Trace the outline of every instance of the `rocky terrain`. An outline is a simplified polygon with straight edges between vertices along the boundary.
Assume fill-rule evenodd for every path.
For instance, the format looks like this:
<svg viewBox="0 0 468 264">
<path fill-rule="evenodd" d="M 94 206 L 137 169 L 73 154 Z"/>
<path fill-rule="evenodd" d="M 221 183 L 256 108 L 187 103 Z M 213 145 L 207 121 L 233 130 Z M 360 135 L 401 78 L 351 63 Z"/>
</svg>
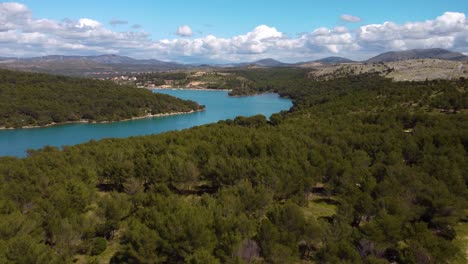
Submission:
<svg viewBox="0 0 468 264">
<path fill-rule="evenodd" d="M 468 78 L 468 61 L 456 61 L 433 59 L 412 59 L 408 60 L 376 63 L 362 63 L 330 65 L 315 65 L 315 68 L 309 73 L 309 77 L 315 79 L 331 79 L 339 77 L 343 77 L 349 75 L 355 75 L 365 73 L 376 73 L 382 76 L 398 81 L 419 81 L 441 79 L 457 79 L 461 77 Z"/>
<path fill-rule="evenodd" d="M 438 48 L 433 48 L 429 49 L 416 49 L 401 51 L 392 51 L 381 54 L 371 58 L 364 62 L 373 63 L 386 62 L 407 60 L 414 59 L 436 59 L 456 61 L 468 61 L 468 57 L 461 53 Z"/>
</svg>

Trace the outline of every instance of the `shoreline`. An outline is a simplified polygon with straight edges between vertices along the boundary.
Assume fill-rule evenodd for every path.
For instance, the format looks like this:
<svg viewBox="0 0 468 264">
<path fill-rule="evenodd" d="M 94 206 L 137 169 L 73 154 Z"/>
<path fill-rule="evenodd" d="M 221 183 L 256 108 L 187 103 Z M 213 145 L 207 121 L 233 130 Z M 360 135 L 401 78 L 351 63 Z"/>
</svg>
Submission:
<svg viewBox="0 0 468 264">
<path fill-rule="evenodd" d="M 203 91 L 222 91 L 227 92 L 229 93 L 233 91 L 233 89 L 222 89 L 202 88 L 196 88 L 190 87 L 192 88 L 184 87 L 180 87 L 176 88 L 170 87 L 138 87 L 145 89 L 153 91 L 154 90 L 184 90 Z M 227 94 L 231 97 L 238 97 L 253 96 L 272 93 L 277 94 L 279 94 L 278 93 L 271 91 L 267 91 L 263 92 L 258 92 L 250 94 L 235 95 Z M 281 94 L 280 97 L 283 97 Z M 288 98 L 286 97 L 284 97 L 284 98 Z"/>
<path fill-rule="evenodd" d="M 30 125 L 17 128 L 11 127 L 3 127 L 5 126 L 0 127 L 0 130 L 14 130 L 25 129 L 44 128 L 53 126 L 57 126 L 71 124 L 87 123 L 90 124 L 102 124 L 119 122 L 123 122 L 142 119 L 149 118 L 169 116 L 178 115 L 188 114 L 205 111 L 205 109 L 199 109 L 197 110 L 193 110 L 186 112 L 173 112 L 169 113 L 151 114 L 124 119 L 120 120 L 110 121 L 96 121 L 84 120 L 84 119 L 76 121 L 69 121 L 58 123 L 53 122 L 45 125 L 36 126 Z"/>
<path fill-rule="evenodd" d="M 161 87 L 138 87 L 141 88 L 151 90 L 188 90 L 207 91 L 221 91 L 230 92 L 233 90 L 231 89 L 219 89 L 203 88 L 185 87 L 176 87 L 178 88 L 170 87 L 165 88 Z"/>
</svg>

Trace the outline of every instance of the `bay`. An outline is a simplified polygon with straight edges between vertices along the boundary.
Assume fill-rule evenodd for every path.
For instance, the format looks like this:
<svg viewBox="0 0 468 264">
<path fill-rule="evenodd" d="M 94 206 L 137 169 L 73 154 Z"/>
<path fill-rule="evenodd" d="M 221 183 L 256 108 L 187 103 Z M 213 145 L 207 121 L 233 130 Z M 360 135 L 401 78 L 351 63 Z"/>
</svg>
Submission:
<svg viewBox="0 0 468 264">
<path fill-rule="evenodd" d="M 279 95 L 271 93 L 252 96 L 236 97 L 228 96 L 228 92 L 224 91 L 192 90 L 159 89 L 153 91 L 172 95 L 184 99 L 192 100 L 206 106 L 206 110 L 202 112 L 170 116 L 157 117 L 110 123 L 93 124 L 89 123 L 81 123 L 60 125 L 40 128 L 5 130 L 0 130 L 0 156 L 7 156 L 26 157 L 26 149 L 38 149 L 48 145 L 60 147 L 66 145 L 73 145 L 93 140 L 97 140 L 105 138 L 119 138 L 160 133 L 168 131 L 178 130 L 216 122 L 220 120 L 232 119 L 238 116 L 250 116 L 261 114 L 267 117 L 282 110 L 288 110 L 292 105 L 291 100 L 279 97 Z"/>
</svg>

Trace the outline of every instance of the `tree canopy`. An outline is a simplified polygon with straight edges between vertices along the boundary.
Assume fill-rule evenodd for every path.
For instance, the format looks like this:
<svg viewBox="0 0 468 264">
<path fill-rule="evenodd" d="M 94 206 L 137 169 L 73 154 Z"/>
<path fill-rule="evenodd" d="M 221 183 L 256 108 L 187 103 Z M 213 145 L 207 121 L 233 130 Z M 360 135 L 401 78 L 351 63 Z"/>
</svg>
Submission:
<svg viewBox="0 0 468 264">
<path fill-rule="evenodd" d="M 153 93 L 147 90 L 117 85 L 109 81 L 103 81 L 84 78 L 69 77 L 35 73 L 27 73 L 4 70 L 0 70 L 0 127 L 8 127 L 39 126 L 55 123 L 71 122 L 83 120 L 90 121 L 115 121 L 152 114 L 180 112 L 202 109 L 197 103 L 191 101 L 179 99 L 168 95 Z"/>
<path fill-rule="evenodd" d="M 445 263 L 461 252 L 453 242 L 457 235 L 453 226 L 466 218 L 468 191 L 468 150 L 467 81 L 393 82 L 370 74 L 320 82 L 309 80 L 300 72 L 288 69 L 277 74 L 262 70 L 249 72 L 257 82 L 251 89 L 276 91 L 294 99 L 294 107 L 290 111 L 274 114 L 268 121 L 264 116 L 242 117 L 177 132 L 124 139 L 108 139 L 59 149 L 51 147 L 29 152 L 27 159 L 0 157 L 0 263 L 64 263 L 85 256 L 89 261 L 109 254 L 111 263 L 300 263 Z"/>
</svg>

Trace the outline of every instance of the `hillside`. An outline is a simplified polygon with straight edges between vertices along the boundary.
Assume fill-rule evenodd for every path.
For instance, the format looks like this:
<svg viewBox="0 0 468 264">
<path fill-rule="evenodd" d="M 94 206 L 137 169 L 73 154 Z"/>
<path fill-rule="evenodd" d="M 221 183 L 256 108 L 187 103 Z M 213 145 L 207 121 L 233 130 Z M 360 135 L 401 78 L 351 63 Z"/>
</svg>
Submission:
<svg viewBox="0 0 468 264">
<path fill-rule="evenodd" d="M 446 263 L 463 253 L 458 246 L 458 223 L 466 219 L 468 157 L 466 152 L 468 129 L 466 81 L 396 82 L 376 76 L 361 75 L 321 82 L 306 79 L 303 71 L 278 68 L 251 70 L 241 73 L 253 81 L 253 89 L 273 89 L 294 100 L 292 111 L 275 114 L 268 121 L 264 116 L 242 117 L 178 132 L 124 139 L 110 139 L 60 149 L 49 147 L 39 151 L 31 151 L 26 159 L 0 158 L 0 262 L 5 263 L 203 263 L 413 263 Z"/>
<path fill-rule="evenodd" d="M 154 59 L 135 59 L 127 56 L 113 55 L 82 56 L 76 56 L 54 55 L 48 55 L 50 56 L 32 57 L 30 58 L 14 59 L 18 61 L 35 62 L 63 62 L 72 61 L 93 62 L 103 64 L 121 64 L 144 65 L 162 66 L 171 67 L 180 67 L 183 65 L 172 62 L 166 62 Z"/>
<path fill-rule="evenodd" d="M 217 64 L 208 65 L 209 67 L 214 68 L 225 68 L 240 67 L 238 68 L 248 67 L 252 68 L 259 67 L 271 68 L 278 67 L 288 67 L 293 66 L 293 64 L 285 63 L 271 58 L 268 58 L 259 60 L 255 61 L 249 62 L 231 63 Z"/>
<path fill-rule="evenodd" d="M 283 75 L 286 72 L 308 72 L 308 77 L 315 80 L 326 80 L 346 77 L 355 75 L 371 73 L 397 81 L 453 80 L 461 78 L 468 78 L 468 62 L 461 62 L 445 60 L 429 59 L 420 59 L 371 64 L 367 63 L 357 63 L 329 64 L 316 62 L 298 67 L 260 67 L 257 71 L 262 69 L 270 74 L 264 78 L 273 79 Z M 191 88 L 203 88 L 231 90 L 231 95 L 240 95 L 255 94 L 259 90 L 253 89 L 256 84 L 255 76 L 252 76 L 252 72 L 256 72 L 255 68 L 237 67 L 239 68 L 213 68 L 195 69 L 183 71 L 160 73 L 151 73 L 131 74 L 126 77 L 127 80 L 114 80 L 115 82 L 125 84 L 142 87 L 152 87 L 168 88 L 172 87 Z M 266 87 L 262 87 L 262 91 L 270 91 L 273 89 Z"/>
<path fill-rule="evenodd" d="M 303 62 L 299 62 L 294 64 L 295 67 L 306 68 L 311 68 L 324 67 L 336 64 L 355 63 L 355 61 L 343 57 L 339 57 L 334 56 L 330 57 L 326 57 L 321 59 L 310 61 Z"/>
<path fill-rule="evenodd" d="M 377 63 L 373 64 L 369 63 L 359 63 L 342 65 L 324 66 L 317 66 L 314 70 L 310 72 L 309 77 L 316 79 L 330 79 L 344 77 L 350 75 L 356 75 L 366 73 L 375 73 L 387 78 L 390 78 L 396 81 L 419 81 L 441 79 L 449 79 L 468 78 L 468 62 L 444 60 L 432 59 L 416 59 L 412 60 L 396 61 L 381 63 Z"/>
<path fill-rule="evenodd" d="M 463 61 L 468 61 L 468 56 L 466 56 L 461 53 L 456 52 L 452 52 L 447 50 L 436 48 L 431 49 L 417 49 L 402 51 L 397 51 L 399 52 L 393 51 L 384 53 L 371 58 L 364 62 L 373 63 L 386 62 L 407 60 L 414 59 L 438 59 L 442 60 Z"/>
<path fill-rule="evenodd" d="M 202 108 L 195 102 L 181 100 L 167 95 L 155 94 L 147 90 L 117 85 L 111 82 L 80 78 L 67 77 L 33 73 L 25 73 L 6 70 L 0 70 L 0 127 L 10 127 L 41 126 L 58 123 L 85 121 L 93 122 L 114 121 L 149 115 L 180 112 L 188 112 Z"/>
<path fill-rule="evenodd" d="M 252 65 L 264 67 L 282 67 L 291 66 L 291 64 L 280 62 L 280 61 L 269 58 L 260 60 L 250 63 L 250 65 Z"/>
<path fill-rule="evenodd" d="M 130 57 L 117 55 L 79 56 L 51 55 L 47 56 L 26 58 L 0 58 L 0 68 L 32 72 L 37 72 L 77 76 L 106 77 L 127 74 L 184 70 L 194 70 L 202 68 L 210 69 L 225 68 L 273 68 L 290 67 L 313 68 L 329 67 L 334 64 L 342 64 L 359 63 L 348 58 L 332 56 L 312 61 L 293 63 L 285 63 L 274 59 L 268 58 L 250 62 L 215 64 L 186 64 L 174 62 L 168 62 L 155 59 L 135 59 Z M 463 54 L 442 49 L 417 49 L 412 50 L 393 52 L 389 52 L 378 55 L 363 62 L 369 64 L 417 59 L 433 59 L 466 62 L 468 61 L 468 57 Z"/>
<path fill-rule="evenodd" d="M 192 66 L 172 62 L 168 62 L 152 59 L 139 60 L 125 56 L 111 55 L 87 56 L 73 56 L 51 55 L 47 56 L 28 58 L 10 58 L 3 60 L 0 59 L 0 68 L 33 72 L 39 72 L 55 74 L 78 76 L 104 76 L 120 74 L 127 72 L 142 72 L 163 71 L 190 68 Z"/>
<path fill-rule="evenodd" d="M 327 63 L 350 63 L 354 62 L 354 61 L 347 58 L 341 57 L 331 56 L 333 57 L 327 57 L 320 59 L 314 61 L 314 62 Z"/>
</svg>

